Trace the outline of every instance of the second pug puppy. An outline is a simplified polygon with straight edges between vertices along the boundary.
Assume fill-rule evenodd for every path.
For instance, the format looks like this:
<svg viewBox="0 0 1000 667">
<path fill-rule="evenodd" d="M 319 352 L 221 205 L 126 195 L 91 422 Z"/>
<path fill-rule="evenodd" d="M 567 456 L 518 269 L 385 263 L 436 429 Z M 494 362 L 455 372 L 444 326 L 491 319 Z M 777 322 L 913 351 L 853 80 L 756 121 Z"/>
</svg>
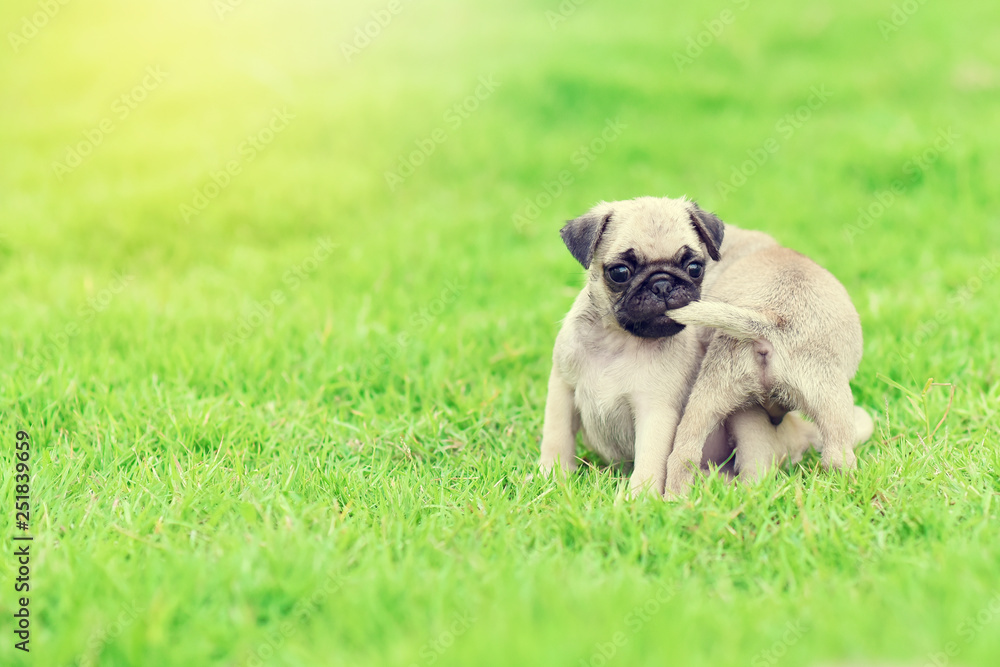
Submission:
<svg viewBox="0 0 1000 667">
<path fill-rule="evenodd" d="M 859 317 L 845 289 L 829 272 L 797 252 L 775 245 L 753 250 L 720 270 L 705 300 L 668 312 L 675 321 L 711 329 L 711 338 L 678 431 L 668 466 L 666 491 L 679 494 L 688 487 L 707 435 L 724 422 L 738 443 L 735 463 L 741 477 L 758 477 L 776 461 L 771 435 L 789 410 L 802 410 L 814 420 L 822 446 L 822 462 L 825 467 L 853 468 L 855 464 L 854 445 L 871 435 L 871 418 L 860 408 L 855 407 L 850 385 L 862 357 L 862 334 Z"/>
<path fill-rule="evenodd" d="M 582 429 L 586 445 L 609 462 L 635 461 L 629 487 L 633 493 L 645 487 L 662 492 L 675 432 L 705 349 L 697 331 L 673 320 L 669 313 L 699 299 L 702 288 L 711 279 L 705 269 L 710 260 L 718 260 L 712 271 L 718 271 L 758 249 L 777 245 L 767 234 L 730 227 L 723 245 L 723 222 L 688 200 L 645 197 L 632 200 L 600 204 L 586 214 L 567 223 L 560 233 L 569 251 L 588 270 L 586 284 L 564 321 L 554 349 L 541 447 L 541 467 L 546 473 L 558 464 L 564 469 L 576 469 L 576 433 Z M 702 434 L 697 453 L 701 457 L 707 441 L 720 449 L 706 457 L 718 463 L 728 455 L 726 433 Z"/>
</svg>

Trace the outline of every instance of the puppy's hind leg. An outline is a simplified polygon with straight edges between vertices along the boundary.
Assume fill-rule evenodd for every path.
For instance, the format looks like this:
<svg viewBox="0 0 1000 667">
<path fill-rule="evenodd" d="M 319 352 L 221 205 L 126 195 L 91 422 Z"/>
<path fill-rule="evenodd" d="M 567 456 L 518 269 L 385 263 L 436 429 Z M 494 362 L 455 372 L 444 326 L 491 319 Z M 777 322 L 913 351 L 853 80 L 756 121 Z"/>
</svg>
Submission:
<svg viewBox="0 0 1000 667">
<path fill-rule="evenodd" d="M 805 395 L 806 411 L 814 420 L 819 431 L 822 442 L 822 453 L 821 460 L 823 467 L 849 470 L 856 467 L 856 457 L 853 451 L 858 436 L 855 421 L 854 405 L 849 383 L 845 380 L 841 382 L 821 383 L 812 388 L 812 393 Z"/>
<path fill-rule="evenodd" d="M 723 421 L 726 417 L 737 409 L 745 399 L 746 394 L 730 382 L 721 381 L 720 373 L 711 371 L 703 365 L 701 373 L 696 381 L 677 431 L 673 449 L 667 463 L 666 493 L 677 495 L 684 493 L 690 485 L 702 459 L 703 448 L 707 438 Z"/>
</svg>

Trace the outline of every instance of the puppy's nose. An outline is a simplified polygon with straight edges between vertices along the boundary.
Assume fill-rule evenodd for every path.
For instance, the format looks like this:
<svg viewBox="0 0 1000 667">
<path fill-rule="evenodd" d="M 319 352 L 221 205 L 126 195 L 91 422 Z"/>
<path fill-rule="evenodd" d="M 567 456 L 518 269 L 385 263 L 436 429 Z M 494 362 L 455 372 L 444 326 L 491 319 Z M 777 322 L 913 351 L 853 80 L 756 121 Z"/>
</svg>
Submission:
<svg viewBox="0 0 1000 667">
<path fill-rule="evenodd" d="M 669 295 L 673 287 L 673 280 L 666 274 L 656 274 L 650 278 L 650 289 L 653 294 L 661 297 L 665 297 Z"/>
</svg>

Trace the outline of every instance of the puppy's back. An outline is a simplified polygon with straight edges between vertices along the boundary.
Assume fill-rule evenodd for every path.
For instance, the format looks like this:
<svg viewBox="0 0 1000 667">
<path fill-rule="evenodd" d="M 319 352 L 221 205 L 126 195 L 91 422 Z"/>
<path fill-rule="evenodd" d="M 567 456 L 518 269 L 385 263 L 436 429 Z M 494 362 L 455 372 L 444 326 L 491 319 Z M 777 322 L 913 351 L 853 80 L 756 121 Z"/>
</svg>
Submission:
<svg viewBox="0 0 1000 667">
<path fill-rule="evenodd" d="M 765 315 L 774 325 L 774 336 L 781 337 L 790 348 L 798 348 L 804 345 L 812 347 L 830 340 L 829 349 L 843 351 L 847 363 L 855 368 L 860 361 L 862 349 L 862 335 L 859 317 L 845 288 L 830 272 L 796 251 L 776 245 L 753 252 L 734 262 L 717 280 L 707 297 Z"/>
</svg>

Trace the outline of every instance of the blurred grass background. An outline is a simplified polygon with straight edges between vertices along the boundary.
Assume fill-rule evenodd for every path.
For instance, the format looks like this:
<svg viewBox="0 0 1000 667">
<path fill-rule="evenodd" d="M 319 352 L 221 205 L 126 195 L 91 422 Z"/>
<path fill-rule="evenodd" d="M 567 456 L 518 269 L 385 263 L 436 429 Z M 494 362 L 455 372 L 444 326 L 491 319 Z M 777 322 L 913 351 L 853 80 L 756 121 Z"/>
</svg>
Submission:
<svg viewBox="0 0 1000 667">
<path fill-rule="evenodd" d="M 34 438 L 32 655 L 15 652 L 7 629 L 0 663 L 45 665 L 608 664 L 801 664 L 870 659 L 916 664 L 995 665 L 1000 653 L 997 431 L 1000 274 L 1000 7 L 990 2 L 904 4 L 888 2 L 719 2 L 671 7 L 652 2 L 351 2 L 11 2 L 0 7 L 0 323 L 0 416 L 8 442 L 21 427 Z M 686 504 L 624 503 L 612 471 L 589 471 L 563 485 L 525 477 L 534 469 L 553 336 L 581 281 L 581 271 L 558 240 L 558 227 L 596 202 L 648 194 L 692 197 L 733 224 L 765 230 L 825 265 L 847 286 L 861 314 L 867 342 L 854 396 L 881 418 L 852 482 L 823 474 L 814 458 L 753 490 L 705 485 Z M 439 128 L 445 137 L 402 184 L 386 178 Z M 189 221 L 183 212 L 233 160 L 241 170 Z M 779 145 L 734 192 L 719 188 L 771 139 Z M 0 558 L 0 617 L 14 613 L 13 561 Z M 112 128 L 68 174 L 58 164 L 109 121 Z M 12 448 L 3 448 L 2 497 L 13 499 Z M 900 190 L 880 214 L 857 221 L 896 181 Z M 609 121 L 624 127 L 610 142 L 595 144 Z M 332 580 L 331 591 L 305 609 L 296 606 Z M 276 111 L 290 120 L 264 143 Z M 500 85 L 472 103 L 483 77 Z M 803 113 L 817 88 L 830 98 Z M 476 106 L 456 124 L 455 105 Z"/>
</svg>

